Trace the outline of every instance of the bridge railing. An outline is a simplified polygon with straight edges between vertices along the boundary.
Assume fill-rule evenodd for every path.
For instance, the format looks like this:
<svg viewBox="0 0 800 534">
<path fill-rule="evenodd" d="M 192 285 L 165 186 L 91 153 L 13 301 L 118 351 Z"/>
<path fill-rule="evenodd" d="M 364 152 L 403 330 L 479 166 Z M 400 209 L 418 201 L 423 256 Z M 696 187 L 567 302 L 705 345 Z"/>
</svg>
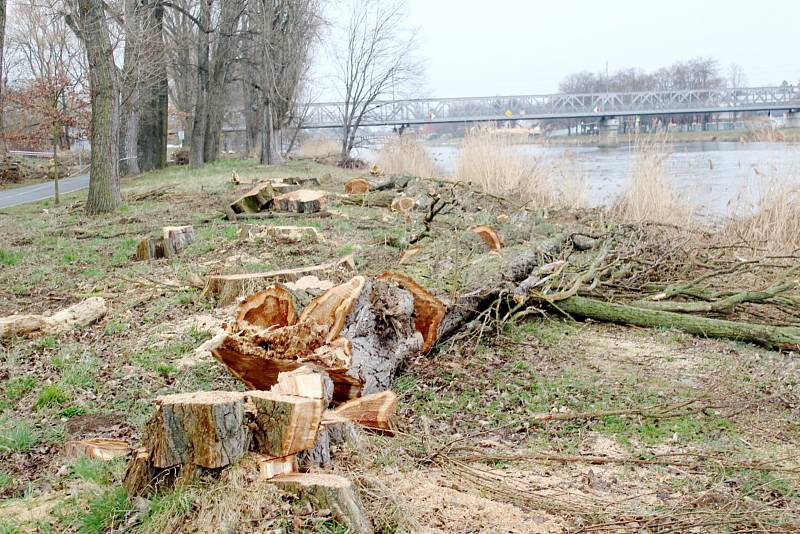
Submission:
<svg viewBox="0 0 800 534">
<path fill-rule="evenodd" d="M 365 126 L 372 125 L 490 119 L 522 117 L 556 117 L 560 116 L 632 114 L 642 112 L 647 114 L 713 111 L 737 111 L 800 108 L 800 86 L 649 91 L 618 93 L 557 94 L 459 98 L 439 98 L 386 101 L 376 101 L 361 123 Z M 342 102 L 307 104 L 306 128 L 342 126 L 345 108 Z"/>
</svg>

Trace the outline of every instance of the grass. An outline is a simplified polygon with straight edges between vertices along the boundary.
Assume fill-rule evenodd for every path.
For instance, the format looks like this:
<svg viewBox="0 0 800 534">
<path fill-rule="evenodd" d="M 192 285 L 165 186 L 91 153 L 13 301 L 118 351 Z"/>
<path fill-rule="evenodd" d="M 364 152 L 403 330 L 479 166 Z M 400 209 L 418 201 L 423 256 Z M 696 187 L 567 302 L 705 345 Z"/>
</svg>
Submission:
<svg viewBox="0 0 800 534">
<path fill-rule="evenodd" d="M 341 150 L 341 146 L 337 139 L 331 138 L 310 138 L 303 141 L 297 149 L 292 153 L 293 157 L 314 159 L 317 158 L 323 159 L 338 156 Z"/>
<path fill-rule="evenodd" d="M 39 441 L 39 434 L 34 428 L 32 422 L 21 419 L 11 419 L 3 416 L 0 420 L 0 453 L 5 452 L 26 452 L 35 446 Z"/>
<path fill-rule="evenodd" d="M 135 509 L 129 499 L 126 490 L 120 486 L 102 493 L 89 501 L 87 510 L 74 518 L 74 526 L 78 532 L 88 534 L 101 534 L 113 529 L 113 527 L 121 525 Z"/>
<path fill-rule="evenodd" d="M 0 264 L 8 266 L 12 266 L 17 265 L 24 256 L 21 252 L 10 250 L 4 248 L 0 248 Z"/>
<path fill-rule="evenodd" d="M 70 398 L 67 392 L 59 385 L 55 384 L 51 384 L 43 387 L 40 391 L 34 403 L 34 408 L 38 410 L 44 408 L 51 408 L 58 407 L 68 402 Z"/>
</svg>

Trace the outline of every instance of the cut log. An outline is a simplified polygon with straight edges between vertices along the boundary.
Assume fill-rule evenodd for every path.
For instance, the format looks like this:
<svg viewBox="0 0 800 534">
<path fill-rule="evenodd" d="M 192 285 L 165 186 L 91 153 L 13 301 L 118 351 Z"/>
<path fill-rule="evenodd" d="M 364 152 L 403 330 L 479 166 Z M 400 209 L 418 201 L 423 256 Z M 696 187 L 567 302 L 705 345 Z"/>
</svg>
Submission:
<svg viewBox="0 0 800 534">
<path fill-rule="evenodd" d="M 279 394 L 296 396 L 320 400 L 325 407 L 331 402 L 333 395 L 333 384 L 327 374 L 309 366 L 302 366 L 292 371 L 279 373 L 276 385 L 271 388 L 271 392 Z"/>
<path fill-rule="evenodd" d="M 346 273 L 354 271 L 355 267 L 351 255 L 336 261 L 323 264 L 292 269 L 255 273 L 249 273 L 229 275 L 215 275 L 209 277 L 206 284 L 205 293 L 212 296 L 216 296 L 219 305 L 227 305 L 235 302 L 239 296 L 253 293 L 275 282 L 287 282 L 296 281 L 305 275 L 341 271 Z"/>
<path fill-rule="evenodd" d="M 295 495 L 300 498 L 305 498 L 314 502 L 317 507 L 331 510 L 335 518 L 356 534 L 372 534 L 374 530 L 370 520 L 364 511 L 361 501 L 355 489 L 349 480 L 339 475 L 316 473 L 297 473 L 277 476 L 270 481 L 284 491 Z"/>
<path fill-rule="evenodd" d="M 380 280 L 391 280 L 412 294 L 414 298 L 414 323 L 417 330 L 422 334 L 424 342 L 420 352 L 428 352 L 438 340 L 438 329 L 445 315 L 446 311 L 444 303 L 429 291 L 407 276 L 399 273 L 386 272 L 379 277 Z"/>
<path fill-rule="evenodd" d="M 288 212 L 266 211 L 255 213 L 246 213 L 237 215 L 237 220 L 258 220 L 279 218 L 283 219 L 288 218 L 302 217 L 303 219 L 314 218 L 328 218 L 333 215 L 327 211 L 322 211 L 314 213 L 298 213 Z"/>
<path fill-rule="evenodd" d="M 106 301 L 100 297 L 91 297 L 83 301 L 49 316 L 37 315 L 13 315 L 0 318 L 0 339 L 9 337 L 51 333 L 56 334 L 65 332 L 77 327 L 86 326 L 95 322 L 104 316 L 108 311 Z"/>
<path fill-rule="evenodd" d="M 391 201 L 390 207 L 391 211 L 399 212 L 404 213 L 410 212 L 414 208 L 415 204 L 415 200 L 410 197 L 402 196 L 396 198 Z"/>
<path fill-rule="evenodd" d="M 271 182 L 271 185 L 275 193 L 282 194 L 298 190 L 300 187 L 299 185 L 282 182 Z"/>
<path fill-rule="evenodd" d="M 476 225 L 470 227 L 469 231 L 477 234 L 483 239 L 489 248 L 490 251 L 499 251 L 503 245 L 499 234 L 495 228 L 487 225 Z"/>
<path fill-rule="evenodd" d="M 347 181 L 344 186 L 346 194 L 361 194 L 369 192 L 370 188 L 370 183 L 366 180 L 362 178 L 358 178 Z"/>
<path fill-rule="evenodd" d="M 687 315 L 673 312 L 644 309 L 628 305 L 611 303 L 578 296 L 573 296 L 552 304 L 555 310 L 575 317 L 588 318 L 598 321 L 652 328 L 666 328 L 706 337 L 729 339 L 761 345 L 771 349 L 800 350 L 800 328 L 785 326 L 774 326 L 724 320 Z"/>
<path fill-rule="evenodd" d="M 395 415 L 397 404 L 397 396 L 391 389 L 383 392 L 371 394 L 360 398 L 354 399 L 344 403 L 335 409 L 335 414 L 350 420 L 364 427 L 375 430 L 386 431 L 390 430 L 390 418 Z"/>
<path fill-rule="evenodd" d="M 263 327 L 282 326 L 288 326 L 297 323 L 295 300 L 291 292 L 279 285 L 273 285 L 258 293 L 246 298 L 239 306 L 236 317 L 236 321 L 240 328 L 250 325 Z"/>
<path fill-rule="evenodd" d="M 130 451 L 130 445 L 127 441 L 115 439 L 98 438 L 75 441 L 68 441 L 65 445 L 65 454 L 71 458 L 86 457 L 94 459 L 107 461 L 122 456 L 126 456 Z"/>
<path fill-rule="evenodd" d="M 264 391 L 252 391 L 245 394 L 249 412 L 252 411 L 255 422 L 252 432 L 254 451 L 274 457 L 284 457 L 312 447 L 316 439 L 322 416 L 323 408 L 321 400 L 273 393 Z"/>
<path fill-rule="evenodd" d="M 394 192 L 388 191 L 384 192 L 370 192 L 359 194 L 353 194 L 348 196 L 340 197 L 340 202 L 345 205 L 352 205 L 368 207 L 378 207 L 389 208 L 396 197 Z"/>
<path fill-rule="evenodd" d="M 165 468 L 187 463 L 208 468 L 217 468 L 226 466 L 240 458 L 246 451 L 248 436 L 245 420 L 245 404 L 243 393 L 214 391 L 177 394 L 160 397 L 156 400 L 157 406 L 154 415 L 147 423 L 144 443 L 150 455 L 150 461 L 154 467 Z"/>
<path fill-rule="evenodd" d="M 171 257 L 178 254 L 194 241 L 195 237 L 194 228 L 190 225 L 184 226 L 169 226 L 163 228 L 163 237 L 165 244 L 165 251 L 166 257 Z"/>
<path fill-rule="evenodd" d="M 146 238 L 139 243 L 137 247 L 136 258 L 141 261 L 153 260 L 172 257 L 178 254 L 190 244 L 194 241 L 195 234 L 192 226 L 171 226 L 162 228 L 163 236 Z"/>
<path fill-rule="evenodd" d="M 291 244 L 303 242 L 317 242 L 321 240 L 320 234 L 317 229 L 313 227 L 285 226 L 269 226 L 251 225 L 247 224 L 240 226 L 239 239 L 247 241 L 259 238 L 270 238 L 278 243 L 285 244 Z"/>
<path fill-rule="evenodd" d="M 273 200 L 274 194 L 272 187 L 270 183 L 259 183 L 240 197 L 231 203 L 230 207 L 235 214 L 244 213 L 254 213 L 268 207 Z"/>
<path fill-rule="evenodd" d="M 301 189 L 274 197 L 273 202 L 274 208 L 279 211 L 293 212 L 298 213 L 311 213 L 323 211 L 326 207 L 328 193 L 324 191 Z"/>
<path fill-rule="evenodd" d="M 259 481 L 269 480 L 277 476 L 296 472 L 296 455 L 292 455 L 279 458 L 275 458 L 257 453 L 252 453 L 259 472 Z"/>
</svg>

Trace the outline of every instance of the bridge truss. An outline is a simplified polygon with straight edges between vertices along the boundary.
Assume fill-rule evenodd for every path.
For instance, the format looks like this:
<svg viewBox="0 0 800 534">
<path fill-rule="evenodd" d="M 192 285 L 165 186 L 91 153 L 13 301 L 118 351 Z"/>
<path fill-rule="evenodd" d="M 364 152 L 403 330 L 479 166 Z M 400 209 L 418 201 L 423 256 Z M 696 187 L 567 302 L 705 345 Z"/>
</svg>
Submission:
<svg viewBox="0 0 800 534">
<path fill-rule="evenodd" d="M 800 110 L 800 86 L 780 86 L 772 87 L 736 88 L 697 90 L 538 95 L 461 98 L 441 98 L 376 101 L 360 126 L 368 126 L 540 119 L 565 119 L 684 114 Z M 331 102 L 307 104 L 306 117 L 302 129 L 343 127 L 344 103 Z"/>
</svg>

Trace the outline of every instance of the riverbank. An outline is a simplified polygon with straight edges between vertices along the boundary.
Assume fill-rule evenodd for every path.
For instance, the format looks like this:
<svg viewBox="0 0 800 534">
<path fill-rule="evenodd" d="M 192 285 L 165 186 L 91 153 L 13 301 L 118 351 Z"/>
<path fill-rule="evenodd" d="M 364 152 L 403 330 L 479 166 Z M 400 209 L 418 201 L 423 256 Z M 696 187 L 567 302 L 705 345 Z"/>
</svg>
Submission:
<svg viewBox="0 0 800 534">
<path fill-rule="evenodd" d="M 800 143 L 800 128 L 765 128 L 763 129 L 739 130 L 705 131 L 656 133 L 619 133 L 617 145 L 633 145 L 639 142 L 651 140 L 668 143 L 703 142 L 727 142 L 750 143 L 754 142 L 765 143 L 773 142 L 778 143 Z M 530 138 L 527 142 L 545 145 L 562 146 L 595 146 L 599 144 L 599 137 L 595 135 L 547 137 L 541 136 Z"/>
</svg>

